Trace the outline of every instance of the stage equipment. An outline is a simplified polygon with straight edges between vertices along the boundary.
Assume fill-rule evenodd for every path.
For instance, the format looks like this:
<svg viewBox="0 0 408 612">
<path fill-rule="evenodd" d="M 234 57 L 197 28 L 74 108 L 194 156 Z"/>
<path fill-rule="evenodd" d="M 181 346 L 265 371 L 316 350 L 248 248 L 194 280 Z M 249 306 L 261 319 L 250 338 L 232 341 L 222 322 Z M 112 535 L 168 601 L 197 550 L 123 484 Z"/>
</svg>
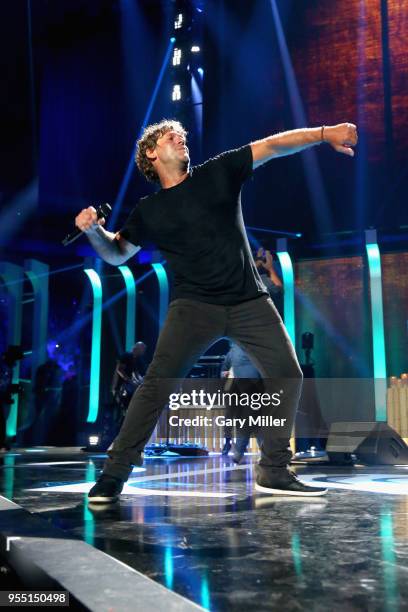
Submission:
<svg viewBox="0 0 408 612">
<path fill-rule="evenodd" d="M 94 447 L 98 446 L 99 442 L 99 436 L 97 435 L 90 435 L 88 441 L 88 446 L 90 447 Z"/>
<path fill-rule="evenodd" d="M 165 444 L 152 444 L 145 447 L 144 452 L 145 456 L 154 457 L 159 456 L 174 455 L 190 457 L 204 456 L 208 456 L 209 453 L 207 449 L 197 444 L 188 443 L 178 444 L 167 443 Z"/>
<path fill-rule="evenodd" d="M 62 242 L 63 246 L 67 246 L 77 240 L 83 233 L 78 227 L 75 230 L 66 236 Z M 99 206 L 96 210 L 97 218 L 100 219 L 105 219 L 110 213 L 112 209 L 108 203 L 104 203 Z"/>
<path fill-rule="evenodd" d="M 189 373 L 188 378 L 220 378 L 220 374 L 222 365 L 224 361 L 225 357 L 224 355 L 205 355 L 199 358 L 196 364 Z"/>
<path fill-rule="evenodd" d="M 338 422 L 331 425 L 330 431 L 326 447 L 326 452 L 329 458 L 330 462 L 343 465 L 351 465 L 356 461 L 369 465 L 408 465 L 408 447 L 398 433 L 385 422 L 374 422 Z"/>
</svg>

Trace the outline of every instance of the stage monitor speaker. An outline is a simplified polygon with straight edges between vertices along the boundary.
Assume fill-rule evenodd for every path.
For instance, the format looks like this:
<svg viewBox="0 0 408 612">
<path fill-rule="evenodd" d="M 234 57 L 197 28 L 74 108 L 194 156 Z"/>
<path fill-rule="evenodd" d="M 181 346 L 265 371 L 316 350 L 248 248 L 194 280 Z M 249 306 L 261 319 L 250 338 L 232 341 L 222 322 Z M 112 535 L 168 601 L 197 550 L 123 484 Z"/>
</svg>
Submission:
<svg viewBox="0 0 408 612">
<path fill-rule="evenodd" d="M 181 456 L 188 457 L 207 457 L 209 453 L 208 449 L 198 445 L 189 443 L 181 444 L 164 443 L 162 444 L 152 444 L 145 447 L 145 456 L 159 456 L 163 455 L 167 452 L 173 453 Z"/>
<path fill-rule="evenodd" d="M 408 465 L 408 447 L 400 435 L 385 422 L 336 422 L 331 425 L 326 447 L 326 451 L 331 462 L 344 465 L 352 464 L 355 456 L 357 460 L 368 465 Z"/>
</svg>

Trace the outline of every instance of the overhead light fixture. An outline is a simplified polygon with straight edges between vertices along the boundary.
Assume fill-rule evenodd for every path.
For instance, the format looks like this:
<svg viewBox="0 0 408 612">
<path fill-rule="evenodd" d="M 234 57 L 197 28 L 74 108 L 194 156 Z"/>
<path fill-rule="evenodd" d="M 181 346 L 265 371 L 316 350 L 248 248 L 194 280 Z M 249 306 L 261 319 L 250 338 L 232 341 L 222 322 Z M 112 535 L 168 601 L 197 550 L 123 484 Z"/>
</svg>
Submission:
<svg viewBox="0 0 408 612">
<path fill-rule="evenodd" d="M 200 47 L 196 45 L 195 45 L 191 47 L 191 52 L 196 53 L 200 52 Z"/>
<path fill-rule="evenodd" d="M 181 13 L 179 13 L 174 23 L 174 29 L 179 29 L 182 27 L 183 21 L 183 14 Z"/>
<path fill-rule="evenodd" d="M 181 61 L 182 53 L 181 49 L 177 48 L 174 49 L 174 50 L 172 62 L 174 67 L 175 66 L 180 65 Z"/>
<path fill-rule="evenodd" d="M 173 87 L 172 94 L 172 100 L 175 101 L 180 100 L 181 98 L 181 89 L 179 84 L 175 84 Z"/>
</svg>

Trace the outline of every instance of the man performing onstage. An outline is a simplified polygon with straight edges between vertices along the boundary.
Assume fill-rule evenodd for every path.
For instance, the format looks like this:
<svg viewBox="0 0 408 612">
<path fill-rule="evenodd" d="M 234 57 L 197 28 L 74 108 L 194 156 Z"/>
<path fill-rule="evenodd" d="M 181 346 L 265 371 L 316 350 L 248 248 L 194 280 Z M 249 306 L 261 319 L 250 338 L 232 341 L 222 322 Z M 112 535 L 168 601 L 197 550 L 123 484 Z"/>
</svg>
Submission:
<svg viewBox="0 0 408 612">
<path fill-rule="evenodd" d="M 242 218 L 240 195 L 242 185 L 255 168 L 274 158 L 295 153 L 326 141 L 338 152 L 353 156 L 357 138 L 356 126 L 349 123 L 290 131 L 274 135 L 220 155 L 191 169 L 185 131 L 179 122 L 166 120 L 147 128 L 138 143 L 136 158 L 138 167 L 147 179 L 159 183 L 161 188 L 158 192 L 141 199 L 120 231 L 115 234 L 104 230 L 92 207 L 82 210 L 75 220 L 77 227 L 86 233 L 97 253 L 107 262 L 114 265 L 123 264 L 147 242 L 155 242 L 174 273 L 174 292 L 166 320 L 159 337 L 154 355 L 143 382 L 132 398 L 122 428 L 110 448 L 103 472 L 88 496 L 90 502 L 112 502 L 117 499 L 134 465 L 142 465 L 143 450 L 178 379 L 185 376 L 211 344 L 221 337 L 228 337 L 246 351 L 265 379 L 285 381 L 285 390 L 279 410 L 286 417 L 287 429 L 279 436 L 265 430 L 259 463 L 256 467 L 256 491 L 274 494 L 310 496 L 323 495 L 327 490 L 306 486 L 287 468 L 291 458 L 289 438 L 300 393 L 302 374 L 288 334 L 260 278 L 251 253 Z"/>
</svg>

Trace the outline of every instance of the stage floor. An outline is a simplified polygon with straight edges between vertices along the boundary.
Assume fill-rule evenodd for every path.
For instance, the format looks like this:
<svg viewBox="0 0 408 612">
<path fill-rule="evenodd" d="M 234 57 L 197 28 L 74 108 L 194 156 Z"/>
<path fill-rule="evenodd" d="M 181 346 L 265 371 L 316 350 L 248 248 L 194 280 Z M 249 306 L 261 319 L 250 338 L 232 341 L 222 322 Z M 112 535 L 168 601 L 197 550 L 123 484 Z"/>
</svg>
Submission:
<svg viewBox="0 0 408 612">
<path fill-rule="evenodd" d="M 408 607 L 408 467 L 347 468 L 314 466 L 295 466 L 297 473 L 305 480 L 330 487 L 327 497 L 303 499 L 256 494 L 253 489 L 252 466 L 257 457 L 247 456 L 247 464 L 235 467 L 231 458 L 216 455 L 205 458 L 146 459 L 144 467 L 134 471 L 119 502 L 112 506 L 86 506 L 86 494 L 103 464 L 104 456 L 48 449 L 36 452 L 13 452 L 0 456 L 1 494 L 54 526 L 102 551 L 206 609 L 224 611 L 265 610 L 402 610 Z"/>
</svg>

